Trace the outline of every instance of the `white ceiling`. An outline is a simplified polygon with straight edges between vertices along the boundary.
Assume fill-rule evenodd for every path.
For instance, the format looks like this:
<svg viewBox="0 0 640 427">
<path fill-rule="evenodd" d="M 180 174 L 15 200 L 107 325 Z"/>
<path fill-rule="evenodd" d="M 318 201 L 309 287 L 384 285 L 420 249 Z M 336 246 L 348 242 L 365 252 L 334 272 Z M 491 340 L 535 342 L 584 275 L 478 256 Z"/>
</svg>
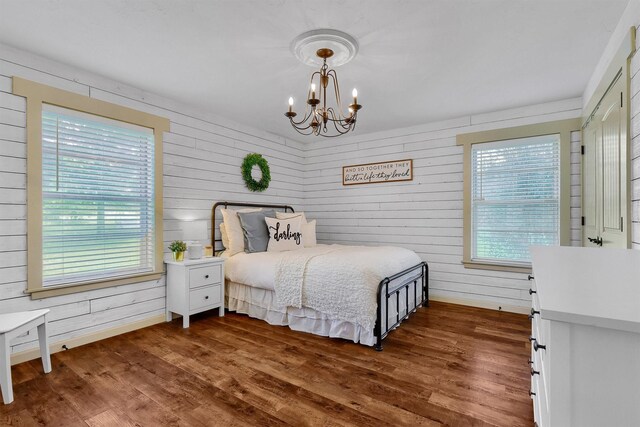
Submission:
<svg viewBox="0 0 640 427">
<path fill-rule="evenodd" d="M 315 70 L 298 62 L 289 51 L 290 41 L 300 33 L 317 28 L 332 28 L 348 32 L 360 42 L 360 52 L 352 62 L 337 69 L 344 97 L 356 86 L 363 109 L 359 114 L 358 133 L 415 125 L 465 115 L 580 96 L 628 0 L 423 0 L 419 1 L 361 0 L 229 0 L 225 1 L 131 0 L 0 0 L 0 41 L 238 121 L 298 140 L 314 140 L 294 133 L 284 115 L 289 95 L 299 99 L 305 95 L 310 73 Z"/>
</svg>

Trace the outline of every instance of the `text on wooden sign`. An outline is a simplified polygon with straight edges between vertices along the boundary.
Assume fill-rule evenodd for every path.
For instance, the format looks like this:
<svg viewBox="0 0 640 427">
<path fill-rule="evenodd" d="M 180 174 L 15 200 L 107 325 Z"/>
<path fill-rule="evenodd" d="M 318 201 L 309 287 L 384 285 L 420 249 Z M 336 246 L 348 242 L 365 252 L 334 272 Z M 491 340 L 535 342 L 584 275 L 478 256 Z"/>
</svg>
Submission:
<svg viewBox="0 0 640 427">
<path fill-rule="evenodd" d="M 387 182 L 408 181 L 413 180 L 413 167 L 411 159 L 357 165 L 343 166 L 343 185 L 349 185 L 366 184 Z"/>
</svg>

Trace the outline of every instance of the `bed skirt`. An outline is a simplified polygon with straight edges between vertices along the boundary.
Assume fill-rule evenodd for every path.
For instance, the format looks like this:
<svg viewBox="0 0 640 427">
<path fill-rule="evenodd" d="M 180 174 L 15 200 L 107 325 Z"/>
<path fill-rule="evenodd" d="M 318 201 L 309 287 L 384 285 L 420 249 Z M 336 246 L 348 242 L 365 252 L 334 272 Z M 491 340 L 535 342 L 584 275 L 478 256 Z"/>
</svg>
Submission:
<svg viewBox="0 0 640 427">
<path fill-rule="evenodd" d="M 373 329 L 367 330 L 351 322 L 340 320 L 332 320 L 322 313 L 309 308 L 300 308 L 279 306 L 276 300 L 274 291 L 252 287 L 226 280 L 225 304 L 229 310 L 249 315 L 251 317 L 263 320 L 272 325 L 287 326 L 293 330 L 305 332 L 328 337 L 345 339 L 368 346 L 376 344 Z"/>
<path fill-rule="evenodd" d="M 245 285 L 227 280 L 226 282 L 225 305 L 231 311 L 248 315 L 253 318 L 261 319 L 272 325 L 287 326 L 293 330 L 310 333 L 322 336 L 345 339 L 368 346 L 374 346 L 376 339 L 373 329 L 367 329 L 348 321 L 328 318 L 325 314 L 310 308 L 283 307 L 277 303 L 274 291 Z M 391 299 L 388 318 L 392 324 L 395 319 L 396 313 L 394 301 Z M 401 315 L 405 309 L 404 299 L 400 299 Z M 413 297 L 410 292 L 410 301 L 413 302 Z"/>
</svg>

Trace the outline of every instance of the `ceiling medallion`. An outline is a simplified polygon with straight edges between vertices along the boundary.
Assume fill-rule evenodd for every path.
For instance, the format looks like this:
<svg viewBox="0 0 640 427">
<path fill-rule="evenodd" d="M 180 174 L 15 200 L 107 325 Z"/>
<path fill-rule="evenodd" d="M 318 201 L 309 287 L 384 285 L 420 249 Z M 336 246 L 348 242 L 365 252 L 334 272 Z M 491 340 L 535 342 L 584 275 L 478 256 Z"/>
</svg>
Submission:
<svg viewBox="0 0 640 427">
<path fill-rule="evenodd" d="M 333 137 L 343 135 L 355 128 L 358 110 L 363 107 L 357 103 L 357 89 L 352 90 L 353 101 L 348 107 L 348 113 L 342 106 L 340 98 L 340 90 L 336 70 L 328 68 L 327 59 L 331 58 L 332 66 L 337 66 L 345 64 L 355 57 L 358 50 L 358 45 L 355 39 L 347 34 L 334 30 L 314 30 L 300 35 L 291 43 L 291 50 L 300 61 L 308 65 L 321 65 L 321 70 L 314 72 L 311 76 L 309 89 L 306 98 L 306 104 L 303 118 L 297 122 L 294 118 L 298 115 L 293 110 L 294 99 L 289 97 L 289 110 L 285 114 L 296 131 L 304 135 L 317 135 L 327 137 Z M 327 93 L 328 86 L 335 98 L 335 105 L 328 104 Z"/>
</svg>

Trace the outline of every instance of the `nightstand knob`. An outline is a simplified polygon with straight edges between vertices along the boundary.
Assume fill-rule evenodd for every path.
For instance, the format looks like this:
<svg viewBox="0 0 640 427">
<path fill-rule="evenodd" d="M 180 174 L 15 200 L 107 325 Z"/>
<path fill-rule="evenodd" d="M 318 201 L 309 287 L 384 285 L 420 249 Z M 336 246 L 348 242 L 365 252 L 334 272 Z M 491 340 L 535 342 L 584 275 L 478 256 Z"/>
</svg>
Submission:
<svg viewBox="0 0 640 427">
<path fill-rule="evenodd" d="M 208 279 L 209 277 L 209 275 L 205 275 L 205 279 Z"/>
<path fill-rule="evenodd" d="M 209 296 L 205 296 L 205 300 L 210 298 L 209 297 Z"/>
</svg>

